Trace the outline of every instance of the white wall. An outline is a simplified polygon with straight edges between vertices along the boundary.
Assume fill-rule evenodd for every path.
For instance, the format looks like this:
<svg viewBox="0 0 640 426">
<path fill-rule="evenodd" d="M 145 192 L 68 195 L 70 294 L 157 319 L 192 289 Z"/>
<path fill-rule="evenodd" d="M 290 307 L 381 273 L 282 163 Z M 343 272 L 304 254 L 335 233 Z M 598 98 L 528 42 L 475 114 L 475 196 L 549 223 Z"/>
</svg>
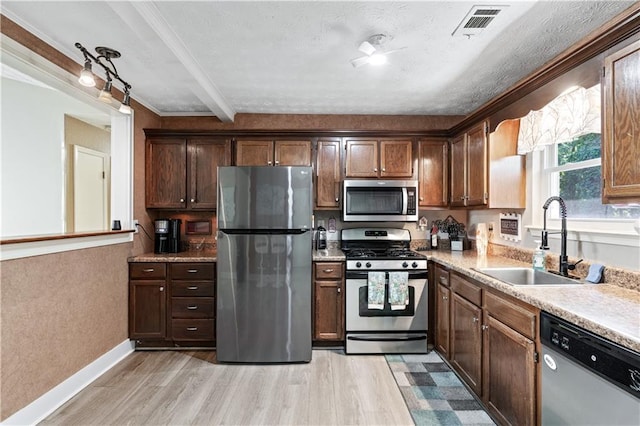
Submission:
<svg viewBox="0 0 640 426">
<path fill-rule="evenodd" d="M 64 114 L 86 114 L 88 106 L 56 90 L 2 77 L 1 120 L 1 183 L 0 191 L 2 211 L 0 226 L 0 236 L 5 237 L 64 232 L 64 179 L 65 175 L 64 146 Z"/>
</svg>

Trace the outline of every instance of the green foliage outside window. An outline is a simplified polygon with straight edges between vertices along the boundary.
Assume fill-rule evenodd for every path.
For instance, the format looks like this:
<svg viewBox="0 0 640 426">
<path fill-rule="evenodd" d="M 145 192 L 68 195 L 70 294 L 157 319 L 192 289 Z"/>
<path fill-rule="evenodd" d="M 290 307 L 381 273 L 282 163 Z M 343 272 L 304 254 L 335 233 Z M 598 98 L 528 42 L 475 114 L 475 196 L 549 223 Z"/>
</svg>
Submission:
<svg viewBox="0 0 640 426">
<path fill-rule="evenodd" d="M 566 202 L 568 216 L 574 218 L 640 218 L 640 207 L 629 205 L 603 205 L 601 201 L 602 179 L 601 166 L 597 165 L 573 170 L 559 172 L 559 194 Z M 559 144 L 557 148 L 557 162 L 558 166 L 600 158 L 601 154 L 601 143 L 600 134 L 593 133 L 584 135 L 570 142 Z"/>
</svg>

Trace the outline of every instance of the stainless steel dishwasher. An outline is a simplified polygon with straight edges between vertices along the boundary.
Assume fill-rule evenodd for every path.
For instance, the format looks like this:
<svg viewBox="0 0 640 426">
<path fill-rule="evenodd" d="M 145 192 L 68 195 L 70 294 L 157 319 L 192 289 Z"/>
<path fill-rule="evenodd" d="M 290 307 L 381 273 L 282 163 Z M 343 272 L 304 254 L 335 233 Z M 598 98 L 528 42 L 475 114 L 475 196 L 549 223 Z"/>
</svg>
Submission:
<svg viewBox="0 0 640 426">
<path fill-rule="evenodd" d="M 541 338 L 543 355 L 542 370 L 542 425 L 640 425 L 640 354 L 634 352 L 553 315 L 541 312 Z"/>
</svg>

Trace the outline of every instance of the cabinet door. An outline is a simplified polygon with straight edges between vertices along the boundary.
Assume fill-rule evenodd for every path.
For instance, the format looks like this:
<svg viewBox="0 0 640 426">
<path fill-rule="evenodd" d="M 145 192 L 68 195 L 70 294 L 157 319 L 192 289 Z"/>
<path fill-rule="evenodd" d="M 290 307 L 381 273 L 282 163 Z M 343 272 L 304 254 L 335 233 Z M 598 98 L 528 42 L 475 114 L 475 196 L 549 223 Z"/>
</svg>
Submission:
<svg viewBox="0 0 640 426">
<path fill-rule="evenodd" d="M 640 201 L 640 41 L 636 42 L 605 58 L 604 97 L 604 125 L 602 137 L 602 164 L 603 186 L 602 197 L 603 203 L 636 202 Z"/>
<path fill-rule="evenodd" d="M 487 123 L 483 122 L 467 132 L 467 159 L 466 164 L 467 172 L 466 183 L 467 187 L 466 196 L 466 206 L 474 206 L 485 205 L 488 199 L 487 182 Z"/>
<path fill-rule="evenodd" d="M 466 135 L 462 134 L 451 141 L 451 146 L 450 157 L 451 167 L 450 186 L 451 190 L 450 197 L 451 197 L 450 204 L 452 206 L 462 206 L 466 205 L 466 177 L 467 169 L 466 165 L 467 157 L 465 153 L 466 151 Z"/>
<path fill-rule="evenodd" d="M 331 208 L 335 209 L 340 207 L 340 140 L 318 140 L 317 145 L 316 172 L 316 208 Z"/>
<path fill-rule="evenodd" d="M 236 143 L 236 165 L 241 166 L 258 166 L 273 165 L 273 142 L 269 140 L 238 140 Z"/>
<path fill-rule="evenodd" d="M 499 419 L 499 423 L 507 425 L 536 425 L 536 382 L 535 343 L 501 322 L 487 314 L 485 319 L 484 342 L 484 397 L 490 412 Z"/>
<path fill-rule="evenodd" d="M 346 140 L 346 177 L 378 177 L 378 144 L 377 140 Z"/>
<path fill-rule="evenodd" d="M 380 142 L 380 177 L 402 177 L 411 178 L 413 175 L 412 140 L 384 140 Z"/>
<path fill-rule="evenodd" d="M 153 139 L 147 140 L 146 149 L 146 208 L 169 208 L 182 209 L 186 207 L 186 141 L 182 139 Z"/>
<path fill-rule="evenodd" d="M 451 318 L 451 363 L 472 390 L 478 395 L 482 396 L 482 342 L 481 327 L 482 315 L 481 308 L 471 303 L 456 293 L 452 291 Z"/>
<path fill-rule="evenodd" d="M 449 342 L 450 336 L 450 289 L 439 283 L 436 283 L 436 299 L 435 303 L 436 309 L 436 350 L 448 360 L 450 357 L 450 346 Z"/>
<path fill-rule="evenodd" d="M 311 166 L 311 141 L 307 140 L 300 141 L 275 141 L 274 153 L 275 163 L 276 166 Z"/>
<path fill-rule="evenodd" d="M 314 311 L 313 340 L 321 340 L 338 341 L 344 339 L 344 307 L 343 276 L 343 263 L 314 263 Z"/>
<path fill-rule="evenodd" d="M 419 206 L 424 207 L 443 207 L 448 205 L 448 144 L 446 140 L 423 140 L 419 142 Z"/>
<path fill-rule="evenodd" d="M 212 210 L 217 208 L 217 167 L 220 166 L 230 165 L 231 157 L 231 152 L 230 141 L 218 140 L 190 140 L 188 143 L 188 151 L 189 159 L 188 163 L 189 187 L 189 195 L 187 206 L 193 209 L 203 209 Z"/>
<path fill-rule="evenodd" d="M 343 318 L 342 288 L 341 281 L 335 280 L 330 281 L 315 281 L 315 306 L 314 329 L 314 340 L 342 340 L 344 337 L 343 329 L 344 329 L 342 316 Z"/>
<path fill-rule="evenodd" d="M 166 338 L 166 301 L 165 280 L 130 280 L 129 303 L 129 338 L 134 339 L 157 338 Z"/>
</svg>

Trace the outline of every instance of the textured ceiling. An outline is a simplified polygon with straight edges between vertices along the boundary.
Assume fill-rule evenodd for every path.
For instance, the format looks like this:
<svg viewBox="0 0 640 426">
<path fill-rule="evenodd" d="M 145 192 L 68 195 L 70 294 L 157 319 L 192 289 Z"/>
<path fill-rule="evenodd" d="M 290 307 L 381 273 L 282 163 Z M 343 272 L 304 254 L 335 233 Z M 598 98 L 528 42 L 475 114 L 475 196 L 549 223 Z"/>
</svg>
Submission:
<svg viewBox="0 0 640 426">
<path fill-rule="evenodd" d="M 2 13 L 80 63 L 83 55 L 73 47 L 76 40 L 92 50 L 96 46 L 109 46 L 123 53 L 115 62 L 122 77 L 133 86 L 132 96 L 161 115 L 215 115 L 224 120 L 232 120 L 235 113 L 467 115 L 635 3 L 620 1 L 553 1 L 469 2 L 465 1 L 359 2 L 286 1 L 280 2 L 214 1 L 60 2 L 2 1 Z M 406 48 L 388 56 L 388 64 L 353 68 L 349 61 L 362 55 L 357 49 L 361 42 L 378 33 L 389 35 L 385 49 Z M 478 35 L 468 37 L 451 34 L 473 6 L 478 4 L 505 6 L 495 20 Z"/>
</svg>

